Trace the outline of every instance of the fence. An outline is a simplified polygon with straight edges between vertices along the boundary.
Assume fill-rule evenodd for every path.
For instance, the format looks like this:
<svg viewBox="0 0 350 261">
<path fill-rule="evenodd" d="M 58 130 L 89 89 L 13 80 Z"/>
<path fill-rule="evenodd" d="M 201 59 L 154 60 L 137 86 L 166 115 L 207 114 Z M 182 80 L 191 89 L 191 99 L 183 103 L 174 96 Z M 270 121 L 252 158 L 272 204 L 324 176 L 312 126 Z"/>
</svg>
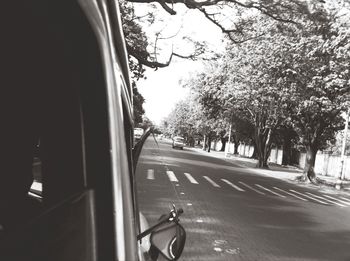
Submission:
<svg viewBox="0 0 350 261">
<path fill-rule="evenodd" d="M 341 159 L 339 155 L 332 155 L 328 153 L 324 152 L 318 152 L 316 156 L 315 167 L 315 172 L 319 175 L 338 177 L 340 173 L 340 161 Z M 280 149 L 272 148 L 268 161 L 274 163 L 282 165 L 283 150 L 279 148 Z M 250 145 L 244 144 L 239 144 L 238 151 L 239 155 L 247 157 L 251 157 L 254 151 L 254 147 Z M 350 179 L 350 156 L 346 156 L 344 160 L 344 167 L 345 179 Z M 300 153 L 298 163 L 299 161 L 298 167 L 304 168 L 305 164 L 306 153 Z M 211 149 L 216 150 L 220 150 L 222 145 L 220 140 L 212 143 Z M 234 143 L 230 143 L 229 146 L 228 143 L 225 145 L 230 147 L 228 153 L 234 154 Z"/>
</svg>

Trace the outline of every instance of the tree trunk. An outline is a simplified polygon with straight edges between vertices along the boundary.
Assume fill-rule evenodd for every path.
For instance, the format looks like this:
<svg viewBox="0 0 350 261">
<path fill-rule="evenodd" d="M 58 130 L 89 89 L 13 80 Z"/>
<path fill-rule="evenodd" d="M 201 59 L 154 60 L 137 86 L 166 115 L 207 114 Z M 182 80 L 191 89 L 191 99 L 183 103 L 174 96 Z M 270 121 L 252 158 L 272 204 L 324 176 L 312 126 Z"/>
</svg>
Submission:
<svg viewBox="0 0 350 261">
<path fill-rule="evenodd" d="M 208 140 L 208 148 L 207 152 L 210 152 L 211 148 L 211 141 L 212 143 L 211 138 L 209 135 Z"/>
<path fill-rule="evenodd" d="M 239 141 L 236 137 L 237 136 L 233 136 L 234 148 L 234 154 L 236 155 L 240 154 L 238 153 Z"/>
<path fill-rule="evenodd" d="M 266 134 L 260 132 L 262 131 L 258 130 L 257 129 L 256 137 L 256 141 L 258 152 L 258 163 L 257 167 L 260 168 L 268 168 L 268 162 L 267 164 L 268 159 L 271 149 L 272 144 L 271 139 L 271 134 L 272 130 L 270 129 L 268 129 Z"/>
<path fill-rule="evenodd" d="M 317 150 L 316 146 L 306 146 L 306 153 L 305 166 L 303 171 L 304 179 L 305 181 L 310 180 L 308 181 L 314 182 L 316 178 L 316 174 L 314 171 L 315 162 L 316 158 Z"/>
<path fill-rule="evenodd" d="M 221 141 L 222 145 L 220 151 L 225 151 L 227 140 L 227 138 L 221 138 Z"/>
<path fill-rule="evenodd" d="M 203 138 L 203 148 L 201 149 L 206 150 L 206 141 L 207 143 L 206 139 L 206 135 L 204 135 Z"/>
<path fill-rule="evenodd" d="M 283 140 L 283 150 L 282 165 L 290 165 L 291 163 L 291 137 L 288 135 L 284 135 Z"/>
<path fill-rule="evenodd" d="M 254 159 L 258 159 L 258 153 L 257 146 L 255 141 L 253 141 L 253 153 L 251 157 L 250 158 Z"/>
</svg>

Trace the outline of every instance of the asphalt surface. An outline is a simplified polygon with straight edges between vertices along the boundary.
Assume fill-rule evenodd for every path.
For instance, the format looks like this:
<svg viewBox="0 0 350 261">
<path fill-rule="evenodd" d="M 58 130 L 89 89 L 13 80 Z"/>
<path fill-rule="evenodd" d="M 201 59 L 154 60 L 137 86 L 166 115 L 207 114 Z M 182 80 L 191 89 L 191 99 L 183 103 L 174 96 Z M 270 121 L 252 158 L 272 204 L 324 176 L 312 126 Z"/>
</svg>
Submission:
<svg viewBox="0 0 350 261">
<path fill-rule="evenodd" d="M 154 142 L 153 137 L 149 137 L 145 144 L 140 157 L 136 173 L 138 187 L 139 207 L 151 225 L 155 223 L 161 214 L 168 213 L 172 203 L 184 209 L 184 213 L 181 217 L 181 222 L 187 233 L 187 239 L 184 251 L 180 260 L 350 260 L 350 194 L 327 194 L 321 191 L 296 185 L 282 180 L 259 175 L 243 167 L 238 166 L 230 162 L 199 153 L 187 148 L 183 150 L 171 149 L 171 144 L 163 141 Z"/>
</svg>

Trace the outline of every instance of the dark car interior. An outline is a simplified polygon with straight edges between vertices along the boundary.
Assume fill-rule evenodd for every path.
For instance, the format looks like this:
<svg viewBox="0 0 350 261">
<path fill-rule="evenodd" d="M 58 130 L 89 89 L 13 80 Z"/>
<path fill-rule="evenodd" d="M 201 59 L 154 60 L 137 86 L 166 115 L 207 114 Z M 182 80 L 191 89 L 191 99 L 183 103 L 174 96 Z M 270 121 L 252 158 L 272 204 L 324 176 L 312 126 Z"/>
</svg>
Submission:
<svg viewBox="0 0 350 261">
<path fill-rule="evenodd" d="M 61 0 L 57 1 L 37 0 L 33 1 L 5 1 L 0 10 L 1 44 L 0 42 L 1 84 L 1 123 L 0 220 L 0 260 L 110 260 L 114 254 L 112 200 L 108 195 L 112 192 L 110 170 L 111 172 L 106 92 L 103 68 L 98 45 L 95 35 L 88 21 L 76 1 Z M 41 199 L 30 197 L 28 193 L 34 178 L 43 184 Z M 33 161 L 40 164 L 40 171 L 33 177 Z"/>
</svg>

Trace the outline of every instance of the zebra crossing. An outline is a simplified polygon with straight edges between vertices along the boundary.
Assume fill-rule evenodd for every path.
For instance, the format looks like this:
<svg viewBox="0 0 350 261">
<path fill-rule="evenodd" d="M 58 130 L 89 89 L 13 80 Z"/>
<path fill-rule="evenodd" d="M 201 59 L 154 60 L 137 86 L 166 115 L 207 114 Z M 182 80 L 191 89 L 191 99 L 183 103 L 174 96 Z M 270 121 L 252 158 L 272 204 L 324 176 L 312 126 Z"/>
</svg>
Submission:
<svg viewBox="0 0 350 261">
<path fill-rule="evenodd" d="M 253 184 L 248 184 L 245 182 L 238 180 L 233 181 L 228 179 L 220 178 L 217 179 L 211 178 L 205 175 L 194 178 L 191 174 L 187 172 L 181 173 L 175 173 L 168 169 L 165 173 L 170 182 L 172 182 L 178 185 L 180 180 L 182 181 L 184 176 L 186 181 L 193 185 L 198 185 L 204 183 L 209 185 L 217 189 L 228 187 L 232 189 L 233 191 L 243 193 L 249 191 L 253 192 L 262 196 L 273 196 L 281 198 L 292 198 L 298 200 L 320 204 L 330 206 L 346 207 L 350 206 L 350 198 L 343 196 L 332 196 L 327 194 L 321 193 L 317 194 L 305 191 L 300 191 L 295 189 L 291 189 L 281 188 L 274 186 L 268 187 L 268 186 L 255 183 Z M 159 178 L 162 174 L 164 177 L 164 173 L 155 173 L 154 169 L 147 169 L 146 176 L 146 180 L 154 181 L 157 177 Z"/>
</svg>

